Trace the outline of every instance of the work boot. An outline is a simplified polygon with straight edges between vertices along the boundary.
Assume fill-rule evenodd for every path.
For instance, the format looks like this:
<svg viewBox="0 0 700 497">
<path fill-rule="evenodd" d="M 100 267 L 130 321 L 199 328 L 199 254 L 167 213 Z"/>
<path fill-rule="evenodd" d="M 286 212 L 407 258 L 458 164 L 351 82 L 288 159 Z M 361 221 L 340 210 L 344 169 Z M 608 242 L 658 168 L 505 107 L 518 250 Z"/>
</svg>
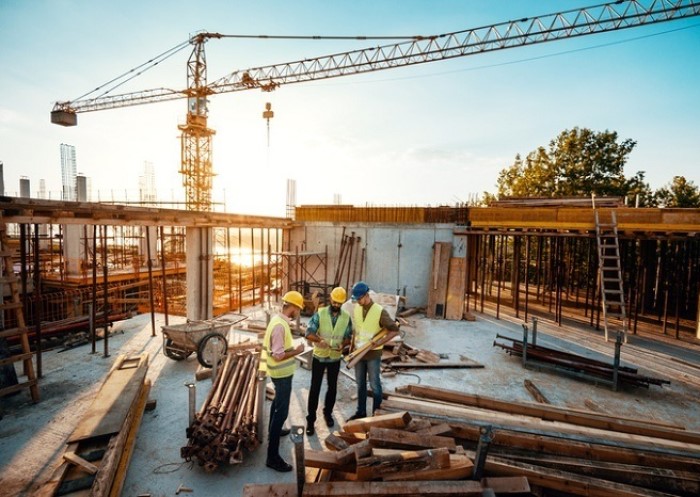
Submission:
<svg viewBox="0 0 700 497">
<path fill-rule="evenodd" d="M 366 417 L 366 414 L 361 415 L 357 413 L 354 413 L 350 418 L 349 417 L 347 421 L 353 421 L 351 420 L 361 419 Z"/>
<path fill-rule="evenodd" d="M 315 433 L 314 423 L 308 423 L 307 426 L 306 431 L 306 435 L 309 436 L 313 436 Z"/>
<path fill-rule="evenodd" d="M 329 428 L 334 426 L 334 421 L 332 417 L 332 416 L 324 414 L 324 419 L 326 424 Z"/>
<path fill-rule="evenodd" d="M 271 468 L 279 472 L 287 472 L 292 471 L 293 467 L 285 461 L 279 456 L 273 460 L 267 459 L 266 466 Z"/>
</svg>

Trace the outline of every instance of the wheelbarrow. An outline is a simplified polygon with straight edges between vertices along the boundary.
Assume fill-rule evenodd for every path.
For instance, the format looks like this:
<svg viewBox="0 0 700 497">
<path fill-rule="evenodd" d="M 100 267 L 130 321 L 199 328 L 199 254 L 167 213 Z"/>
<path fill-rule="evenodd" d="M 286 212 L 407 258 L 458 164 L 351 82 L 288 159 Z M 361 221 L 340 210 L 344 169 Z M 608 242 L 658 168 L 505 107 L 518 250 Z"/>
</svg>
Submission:
<svg viewBox="0 0 700 497">
<path fill-rule="evenodd" d="M 185 359 L 196 352 L 198 361 L 203 367 L 212 368 L 216 356 L 221 361 L 228 351 L 228 344 L 226 336 L 233 323 L 228 321 L 208 320 L 204 321 L 189 321 L 182 324 L 162 326 L 163 342 L 163 353 L 172 360 L 180 361 Z"/>
</svg>

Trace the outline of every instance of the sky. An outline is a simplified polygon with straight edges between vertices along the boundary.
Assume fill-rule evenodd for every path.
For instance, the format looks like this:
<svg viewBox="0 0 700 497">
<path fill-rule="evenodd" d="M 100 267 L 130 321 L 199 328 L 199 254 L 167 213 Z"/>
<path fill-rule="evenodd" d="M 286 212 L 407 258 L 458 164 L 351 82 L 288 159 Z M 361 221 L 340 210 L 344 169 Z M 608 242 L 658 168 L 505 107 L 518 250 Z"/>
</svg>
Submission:
<svg viewBox="0 0 700 497">
<path fill-rule="evenodd" d="M 700 16 L 669 22 L 340 78 L 285 85 L 270 93 L 253 90 L 211 96 L 209 104 L 209 127 L 217 131 L 213 139 L 214 198 L 226 212 L 284 216 L 287 178 L 296 180 L 296 204 L 332 204 L 337 195 L 345 205 L 454 205 L 495 190 L 499 171 L 513 164 L 514 158 L 546 145 L 564 130 L 579 127 L 617 132 L 620 141 L 629 138 L 638 141 L 624 170 L 628 177 L 642 170 L 654 190 L 667 184 L 678 174 L 700 185 Z M 74 99 L 187 40 L 198 30 L 240 35 L 405 36 L 439 34 L 594 5 L 596 1 L 460 0 L 246 1 L 232 0 L 210 1 L 0 0 L 0 159 L 3 163 L 5 194 L 18 195 L 20 177 L 30 178 L 32 196 L 37 196 L 42 179 L 49 198 L 61 198 L 60 143 L 76 146 L 78 173 L 89 177 L 92 200 L 139 199 L 139 178 L 152 163 L 158 196 L 164 200 L 183 201 L 178 124 L 185 123 L 186 99 L 78 114 L 77 127 L 61 127 L 49 123 L 53 102 Z M 205 45 L 209 83 L 233 71 L 392 43 L 388 41 L 240 39 L 212 39 Z M 185 90 L 189 47 L 119 89 L 120 93 L 163 87 Z M 261 115 L 268 101 L 275 114 L 268 127 Z"/>
</svg>

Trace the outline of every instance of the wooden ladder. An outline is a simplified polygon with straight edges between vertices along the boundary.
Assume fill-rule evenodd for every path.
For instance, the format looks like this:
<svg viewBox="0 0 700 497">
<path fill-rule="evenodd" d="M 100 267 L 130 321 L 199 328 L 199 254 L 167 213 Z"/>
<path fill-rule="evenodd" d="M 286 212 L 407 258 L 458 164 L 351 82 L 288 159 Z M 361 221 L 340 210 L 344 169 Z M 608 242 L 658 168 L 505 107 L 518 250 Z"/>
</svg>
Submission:
<svg viewBox="0 0 700 497">
<path fill-rule="evenodd" d="M 622 334 L 622 339 L 626 344 L 627 338 L 627 319 L 622 276 L 616 213 L 612 210 L 608 219 L 603 222 L 598 209 L 594 207 L 595 223 L 598 254 L 598 269 L 605 333 L 605 340 L 609 342 L 610 319 L 618 319 L 621 323 L 621 328 L 617 332 Z"/>
<path fill-rule="evenodd" d="M 24 317 L 23 308 L 19 293 L 19 281 L 13 270 L 13 251 L 8 247 L 6 225 L 0 213 L 0 260 L 2 264 L 2 271 L 0 275 L 0 290 L 2 294 L 2 302 L 0 306 L 2 321 L 0 325 L 0 338 L 18 337 L 21 348 L 21 353 L 0 359 L 0 366 L 11 365 L 17 362 L 23 362 L 23 373 L 28 380 L 0 389 L 0 397 L 16 392 L 27 386 L 30 390 L 31 397 L 34 402 L 39 402 L 39 392 L 37 380 L 34 370 L 31 351 Z"/>
</svg>

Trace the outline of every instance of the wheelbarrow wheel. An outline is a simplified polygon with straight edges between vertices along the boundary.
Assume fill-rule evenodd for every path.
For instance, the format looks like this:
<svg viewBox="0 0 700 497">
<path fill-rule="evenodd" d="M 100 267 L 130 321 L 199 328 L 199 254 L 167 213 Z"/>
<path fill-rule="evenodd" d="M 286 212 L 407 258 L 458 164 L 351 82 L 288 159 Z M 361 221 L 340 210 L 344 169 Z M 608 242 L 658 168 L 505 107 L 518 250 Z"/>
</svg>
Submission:
<svg viewBox="0 0 700 497">
<path fill-rule="evenodd" d="M 220 362 L 222 361 L 227 352 L 228 346 L 226 338 L 221 333 L 211 333 L 203 337 L 198 346 L 197 354 L 198 362 L 204 367 L 212 369 L 215 357 L 217 354 Z"/>
<path fill-rule="evenodd" d="M 171 339 L 166 339 L 164 350 L 166 356 L 176 361 L 181 361 L 185 359 L 191 355 L 193 351 L 183 351 L 179 349 L 175 349 L 171 348 L 172 343 L 173 343 Z"/>
</svg>

